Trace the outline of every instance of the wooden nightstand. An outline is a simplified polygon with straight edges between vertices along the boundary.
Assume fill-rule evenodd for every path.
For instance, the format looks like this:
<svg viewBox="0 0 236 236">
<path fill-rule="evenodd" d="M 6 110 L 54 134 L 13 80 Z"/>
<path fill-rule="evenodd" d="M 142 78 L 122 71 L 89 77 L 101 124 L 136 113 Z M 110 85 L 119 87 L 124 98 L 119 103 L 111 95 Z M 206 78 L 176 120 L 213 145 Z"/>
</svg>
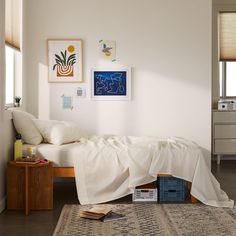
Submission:
<svg viewBox="0 0 236 236">
<path fill-rule="evenodd" d="M 14 161 L 9 161 L 7 169 L 7 209 L 12 210 L 25 209 L 25 214 L 28 215 L 30 210 L 48 210 L 53 208 L 53 171 L 52 162 L 41 163 L 35 164 L 17 163 Z"/>
</svg>

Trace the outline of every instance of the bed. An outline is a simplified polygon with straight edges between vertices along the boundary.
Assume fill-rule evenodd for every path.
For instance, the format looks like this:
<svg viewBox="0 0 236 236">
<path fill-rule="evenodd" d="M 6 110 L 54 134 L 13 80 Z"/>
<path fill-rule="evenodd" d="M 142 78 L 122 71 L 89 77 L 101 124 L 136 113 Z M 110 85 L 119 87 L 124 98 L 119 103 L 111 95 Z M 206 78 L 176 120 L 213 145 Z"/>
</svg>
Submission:
<svg viewBox="0 0 236 236">
<path fill-rule="evenodd" d="M 46 159 L 52 161 L 53 163 L 53 175 L 56 179 L 57 177 L 64 178 L 75 177 L 75 174 L 73 165 L 73 161 L 68 158 L 67 155 L 68 151 L 75 146 L 76 146 L 80 143 L 76 142 L 74 143 L 66 144 L 58 146 L 59 145 L 54 145 L 46 143 L 42 143 L 36 146 L 35 145 L 25 144 L 23 146 L 23 155 L 27 157 L 27 151 L 30 147 L 30 149 L 35 149 L 36 155 L 42 159 Z M 190 202 L 194 204 L 198 202 L 198 201 L 194 196 L 190 195 Z M 156 176 L 171 176 L 168 174 L 161 173 Z M 188 182 L 188 186 L 190 192 L 191 190 L 191 182 Z"/>
<path fill-rule="evenodd" d="M 114 200 L 127 195 L 133 193 L 136 186 L 148 183 L 156 180 L 157 175 L 171 175 L 185 180 L 191 183 L 191 195 L 200 201 L 208 205 L 219 207 L 233 207 L 234 202 L 228 198 L 227 194 L 221 190 L 220 185 L 212 174 L 209 168 L 208 162 L 202 153 L 198 145 L 188 139 L 173 137 L 165 138 L 138 136 L 121 136 L 113 135 L 95 136 L 85 137 L 79 130 L 77 125 L 73 123 L 64 121 L 38 120 L 30 114 L 22 111 L 13 111 L 13 121 L 17 132 L 21 134 L 24 142 L 35 145 L 37 155 L 42 158 L 50 160 L 54 163 L 54 177 L 75 177 L 76 187 L 79 200 L 81 204 L 92 204 L 105 202 Z M 23 148 L 27 150 L 27 144 Z"/>
<path fill-rule="evenodd" d="M 54 177 L 75 177 L 74 169 L 73 164 L 73 160 L 69 159 L 67 154 L 70 150 L 70 149 L 79 145 L 79 142 L 75 142 L 71 143 L 62 145 L 55 145 L 47 143 L 42 143 L 38 145 L 24 144 L 23 147 L 23 155 L 27 157 L 27 148 L 31 148 L 35 149 L 36 153 L 36 155 L 42 159 L 46 159 L 52 161 L 53 165 Z M 205 157 L 204 157 L 208 167 L 210 168 L 209 160 Z M 161 173 L 160 175 L 169 175 L 167 174 Z"/>
<path fill-rule="evenodd" d="M 109 200 L 113 200 L 133 192 L 135 186 L 154 181 L 157 175 L 170 175 L 184 179 L 189 182 L 189 188 L 191 188 L 191 200 L 194 204 L 198 199 L 205 204 L 215 206 L 232 207 L 234 203 L 228 197 L 220 188 L 219 184 L 211 173 L 199 148 L 193 143 L 187 140 L 178 138 L 160 139 L 153 137 L 113 136 L 93 136 L 87 139 L 83 139 L 79 142 L 61 145 L 55 145 L 42 143 L 36 146 L 36 152 L 39 157 L 47 159 L 54 163 L 54 177 L 76 177 L 76 182 L 78 195 L 82 204 L 90 204 L 103 202 Z M 117 186 L 106 192 L 108 190 L 100 191 L 111 185 Z M 110 196 L 116 189 L 120 189 L 117 195 Z M 91 194 L 98 184 L 101 183 L 98 190 Z M 33 145 L 24 144 L 24 150 Z M 88 182 L 81 183 L 80 179 L 86 179 Z M 109 167 L 115 166 L 110 172 Z M 103 165 L 100 165 L 100 160 L 102 160 Z M 111 178 L 111 182 L 106 180 Z M 95 181 L 100 178 L 98 183 Z M 128 168 L 129 174 L 126 173 Z M 106 172 L 106 176 L 100 177 L 105 174 Z M 100 193 L 101 197 L 97 197 Z"/>
</svg>

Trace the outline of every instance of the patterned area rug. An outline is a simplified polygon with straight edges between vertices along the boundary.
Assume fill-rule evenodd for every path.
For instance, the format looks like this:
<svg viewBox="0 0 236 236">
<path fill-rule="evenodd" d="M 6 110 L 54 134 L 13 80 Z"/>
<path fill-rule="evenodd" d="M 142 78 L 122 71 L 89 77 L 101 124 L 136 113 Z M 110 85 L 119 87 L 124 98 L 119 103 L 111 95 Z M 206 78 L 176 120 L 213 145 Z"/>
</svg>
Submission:
<svg viewBox="0 0 236 236">
<path fill-rule="evenodd" d="M 69 205 L 65 205 L 62 211 L 61 215 L 54 232 L 54 236 L 63 236 L 67 235 L 73 236 L 77 235 L 88 236 L 96 235 L 97 236 L 111 235 L 124 236 L 130 235 L 134 236 L 139 235 L 150 235 L 172 236 L 176 235 L 197 236 L 224 236 L 236 235 L 236 208 L 231 209 L 210 207 L 202 204 L 114 204 L 116 205 L 111 205 L 114 212 L 125 214 L 127 219 L 104 223 L 99 221 L 93 220 L 83 219 L 79 217 L 79 212 L 83 210 L 88 210 L 92 206 Z"/>
</svg>

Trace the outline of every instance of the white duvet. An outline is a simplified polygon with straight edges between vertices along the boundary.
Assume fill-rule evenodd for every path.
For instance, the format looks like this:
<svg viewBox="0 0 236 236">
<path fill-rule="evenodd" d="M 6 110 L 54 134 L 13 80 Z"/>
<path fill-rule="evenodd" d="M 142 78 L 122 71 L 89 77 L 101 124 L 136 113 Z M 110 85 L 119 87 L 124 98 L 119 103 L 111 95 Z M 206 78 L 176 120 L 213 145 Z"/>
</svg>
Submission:
<svg viewBox="0 0 236 236">
<path fill-rule="evenodd" d="M 188 181 L 192 182 L 191 194 L 205 204 L 218 207 L 233 207 L 234 203 L 221 188 L 219 184 L 210 171 L 202 154 L 197 145 L 192 142 L 178 138 L 160 139 L 153 137 L 112 136 L 94 136 L 90 138 L 81 140 L 81 144 L 71 150 L 71 154 L 73 158 L 75 172 L 78 197 L 81 204 L 92 204 L 105 202 L 120 198 L 133 192 L 135 187 L 156 180 L 157 174 L 162 173 L 170 174 Z"/>
</svg>

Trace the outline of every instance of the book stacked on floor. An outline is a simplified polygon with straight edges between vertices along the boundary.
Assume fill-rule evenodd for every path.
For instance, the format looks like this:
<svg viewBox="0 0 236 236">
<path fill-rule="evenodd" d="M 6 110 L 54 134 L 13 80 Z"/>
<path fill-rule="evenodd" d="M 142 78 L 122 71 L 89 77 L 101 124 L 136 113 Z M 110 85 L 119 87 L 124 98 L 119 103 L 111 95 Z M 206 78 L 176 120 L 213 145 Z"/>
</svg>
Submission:
<svg viewBox="0 0 236 236">
<path fill-rule="evenodd" d="M 107 222 L 117 220 L 124 219 L 126 218 L 125 215 L 113 212 L 111 207 L 107 205 L 99 205 L 93 207 L 89 210 L 88 211 L 84 211 L 80 212 L 80 217 L 88 219 L 99 220 L 103 222 Z"/>
</svg>

